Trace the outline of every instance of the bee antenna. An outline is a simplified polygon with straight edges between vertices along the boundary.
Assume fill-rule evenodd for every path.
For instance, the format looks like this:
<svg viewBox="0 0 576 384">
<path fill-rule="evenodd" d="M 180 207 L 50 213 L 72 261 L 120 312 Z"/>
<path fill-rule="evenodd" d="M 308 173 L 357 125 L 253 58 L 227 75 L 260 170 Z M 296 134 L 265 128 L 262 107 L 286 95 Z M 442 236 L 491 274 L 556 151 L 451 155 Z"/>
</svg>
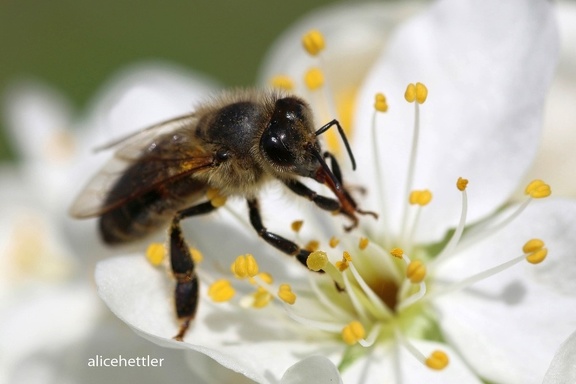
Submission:
<svg viewBox="0 0 576 384">
<path fill-rule="evenodd" d="M 355 159 L 344 131 L 338 120 L 334 119 L 320 128 L 315 132 L 315 135 L 318 136 L 325 132 L 330 128 L 335 125 L 338 129 L 340 135 L 345 145 L 348 154 L 352 164 L 352 169 L 355 170 L 356 168 L 356 164 Z"/>
</svg>

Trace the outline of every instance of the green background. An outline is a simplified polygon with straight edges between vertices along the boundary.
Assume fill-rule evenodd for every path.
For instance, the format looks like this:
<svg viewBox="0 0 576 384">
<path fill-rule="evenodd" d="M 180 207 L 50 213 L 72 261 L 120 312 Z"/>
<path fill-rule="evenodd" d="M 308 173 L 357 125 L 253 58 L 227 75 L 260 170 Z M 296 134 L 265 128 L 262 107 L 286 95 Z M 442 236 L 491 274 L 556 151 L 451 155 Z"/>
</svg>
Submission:
<svg viewBox="0 0 576 384">
<path fill-rule="evenodd" d="M 89 1 L 85 0 L 0 0 L 0 92 L 4 91 L 9 84 L 20 79 L 37 79 L 54 87 L 69 97 L 79 112 L 106 78 L 126 64 L 148 59 L 164 59 L 209 75 L 228 86 L 253 85 L 262 59 L 268 48 L 283 31 L 301 16 L 334 0 L 214 0 L 192 1 L 164 0 L 160 1 L 112 0 Z M 6 138 L 4 126 L 0 126 L 0 160 L 15 159 L 15 153 Z"/>
</svg>

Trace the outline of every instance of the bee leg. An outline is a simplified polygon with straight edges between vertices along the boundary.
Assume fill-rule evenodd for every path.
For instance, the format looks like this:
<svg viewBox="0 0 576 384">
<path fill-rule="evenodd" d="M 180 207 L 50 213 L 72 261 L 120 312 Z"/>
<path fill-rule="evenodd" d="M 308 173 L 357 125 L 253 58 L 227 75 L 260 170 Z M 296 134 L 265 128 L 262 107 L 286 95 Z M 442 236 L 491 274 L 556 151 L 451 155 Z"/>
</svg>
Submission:
<svg viewBox="0 0 576 384">
<path fill-rule="evenodd" d="M 324 159 L 329 157 L 331 161 L 330 166 L 331 164 L 331 169 L 334 175 L 339 182 L 343 185 L 342 176 L 339 164 L 333 154 L 327 151 L 324 154 Z M 344 193 L 347 199 L 351 202 L 354 207 L 355 211 L 356 212 L 363 215 L 370 215 L 377 219 L 378 215 L 375 212 L 362 210 L 357 207 L 357 203 L 355 201 L 351 196 L 345 188 Z"/>
<path fill-rule="evenodd" d="M 316 204 L 321 209 L 333 212 L 339 212 L 341 208 L 341 205 L 338 200 L 320 195 L 306 186 L 302 183 L 298 181 L 294 180 L 286 181 L 284 183 L 289 189 L 295 193 L 300 196 L 305 197 Z"/>
<path fill-rule="evenodd" d="M 196 313 L 198 303 L 199 287 L 198 279 L 195 270 L 195 265 L 188 246 L 183 236 L 180 224 L 181 219 L 192 216 L 209 213 L 215 209 L 209 202 L 190 207 L 179 212 L 173 219 L 169 232 L 169 250 L 171 262 L 172 273 L 176 280 L 175 296 L 175 302 L 177 317 L 181 322 L 180 328 L 178 333 L 174 338 L 175 340 L 182 341 L 189 327 L 190 323 L 194 318 Z"/>
<path fill-rule="evenodd" d="M 281 251 L 291 256 L 295 256 L 300 263 L 307 267 L 307 259 L 311 252 L 301 248 L 295 243 L 279 235 L 268 231 L 266 227 L 263 224 L 260 213 L 258 199 L 249 199 L 247 201 L 249 209 L 249 215 L 250 221 L 253 227 L 258 233 L 258 235 L 271 245 Z"/>
</svg>

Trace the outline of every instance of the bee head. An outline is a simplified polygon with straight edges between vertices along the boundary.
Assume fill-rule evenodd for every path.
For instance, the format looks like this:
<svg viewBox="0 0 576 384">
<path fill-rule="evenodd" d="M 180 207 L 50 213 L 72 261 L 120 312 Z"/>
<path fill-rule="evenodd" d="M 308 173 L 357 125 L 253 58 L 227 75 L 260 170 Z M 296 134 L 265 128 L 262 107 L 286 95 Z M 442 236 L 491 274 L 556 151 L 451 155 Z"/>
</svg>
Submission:
<svg viewBox="0 0 576 384">
<path fill-rule="evenodd" d="M 286 97 L 277 100 L 269 123 L 262 135 L 260 141 L 260 149 L 266 159 L 270 162 L 274 169 L 283 173 L 290 173 L 312 178 L 319 165 L 316 154 L 321 152 L 317 138 L 313 130 L 313 125 L 310 107 L 298 98 L 292 97 Z"/>
</svg>

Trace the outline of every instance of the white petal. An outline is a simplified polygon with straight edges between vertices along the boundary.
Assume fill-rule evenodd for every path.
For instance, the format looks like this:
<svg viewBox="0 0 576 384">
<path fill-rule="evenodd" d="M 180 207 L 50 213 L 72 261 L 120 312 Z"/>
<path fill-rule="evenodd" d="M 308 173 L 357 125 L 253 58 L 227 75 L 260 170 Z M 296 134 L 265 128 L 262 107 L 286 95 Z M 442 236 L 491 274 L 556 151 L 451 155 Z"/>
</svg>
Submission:
<svg viewBox="0 0 576 384">
<path fill-rule="evenodd" d="M 361 148 L 371 148 L 369 131 L 358 134 L 357 150 L 360 170 L 370 170 L 375 160 L 383 164 L 386 196 L 390 200 L 385 212 L 393 223 L 399 222 L 401 209 L 406 195 L 404 189 L 415 108 L 402 100 L 407 83 L 420 81 L 427 85 L 429 93 L 426 103 L 421 106 L 421 138 L 418 152 L 413 189 L 429 188 L 435 196 L 424 212 L 418 236 L 421 241 L 436 239 L 457 222 L 460 208 L 454 184 L 459 176 L 471 179 L 468 191 L 470 198 L 469 220 L 475 220 L 491 212 L 508 198 L 527 169 L 535 153 L 538 140 L 545 94 L 552 76 L 558 47 L 555 24 L 550 3 L 530 0 L 507 1 L 505 5 L 496 0 L 478 1 L 447 0 L 438 2 L 425 14 L 406 25 L 390 43 L 389 48 L 376 64 L 366 81 L 360 100 L 356 127 L 371 127 L 373 100 L 375 93 L 385 91 L 391 110 L 380 118 L 380 157 L 376 160 Z"/>
<path fill-rule="evenodd" d="M 570 336 L 560 347 L 556 353 L 544 378 L 543 384 L 559 384 L 576 382 L 576 331 L 570 335 Z"/>
<path fill-rule="evenodd" d="M 159 345 L 170 348 L 191 349 L 205 354 L 224 366 L 258 382 L 266 382 L 268 375 L 279 379 L 287 368 L 319 347 L 308 343 L 305 339 L 299 340 L 288 327 L 265 309 L 257 311 L 248 309 L 231 308 L 228 304 L 216 304 L 204 299 L 202 293 L 197 316 L 186 337 L 185 342 L 176 342 L 170 338 L 176 334 L 178 326 L 174 313 L 172 299 L 173 281 L 167 277 L 165 270 L 152 268 L 141 256 L 111 258 L 98 264 L 95 276 L 100 296 L 114 313 L 134 329 L 137 333 Z M 202 286 L 201 293 L 207 288 Z"/>
<path fill-rule="evenodd" d="M 295 364 L 288 369 L 283 376 L 280 382 L 282 384 L 301 384 L 316 383 L 320 384 L 341 383 L 343 382 L 336 367 L 330 360 L 323 356 L 311 356 Z"/>
<path fill-rule="evenodd" d="M 548 249 L 548 256 L 540 265 L 532 265 L 525 262 L 473 285 L 469 289 L 438 298 L 435 303 L 440 313 L 439 323 L 448 341 L 456 347 L 476 371 L 488 380 L 508 382 L 540 382 L 557 347 L 576 327 L 576 300 L 574 296 L 576 267 L 573 261 L 574 237 L 576 230 L 576 202 L 564 200 L 538 201 L 512 223 L 497 234 L 458 254 L 455 258 L 439 268 L 436 280 L 457 281 L 522 254 L 522 245 L 531 238 L 542 238 Z"/>
</svg>

